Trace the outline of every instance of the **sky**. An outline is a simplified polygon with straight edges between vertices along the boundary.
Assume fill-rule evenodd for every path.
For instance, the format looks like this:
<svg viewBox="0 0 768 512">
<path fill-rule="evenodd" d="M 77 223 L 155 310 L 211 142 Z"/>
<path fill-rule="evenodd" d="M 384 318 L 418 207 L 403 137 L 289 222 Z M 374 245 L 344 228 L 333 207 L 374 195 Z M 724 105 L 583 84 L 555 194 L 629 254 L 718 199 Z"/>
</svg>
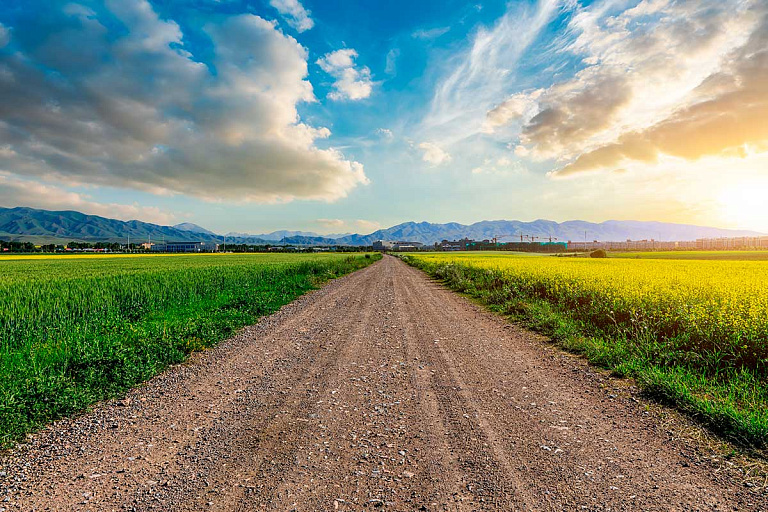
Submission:
<svg viewBox="0 0 768 512">
<path fill-rule="evenodd" d="M 768 231 L 768 4 L 763 0 L 518 0 L 514 1 L 396 0 L 115 0 L 97 1 L 3 0 L 0 10 L 0 205 L 65 210 L 165 224 L 192 222 L 218 232 L 261 233 L 283 228 L 329 233 L 366 232 L 408 221 L 473 223 L 482 220 L 652 220 Z"/>
</svg>

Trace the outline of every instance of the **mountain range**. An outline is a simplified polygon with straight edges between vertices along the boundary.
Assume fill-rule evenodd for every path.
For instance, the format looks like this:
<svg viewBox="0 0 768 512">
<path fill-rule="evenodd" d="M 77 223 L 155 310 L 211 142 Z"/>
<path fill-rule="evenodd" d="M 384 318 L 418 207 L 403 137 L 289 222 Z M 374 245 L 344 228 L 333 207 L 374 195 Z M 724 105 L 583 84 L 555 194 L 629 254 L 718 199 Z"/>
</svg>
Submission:
<svg viewBox="0 0 768 512">
<path fill-rule="evenodd" d="M 521 235 L 542 240 L 573 241 L 591 240 L 612 241 L 652 239 L 665 241 L 761 235 L 755 231 L 735 230 L 671 223 L 631 221 L 609 221 L 598 223 L 579 221 L 557 222 L 546 220 L 528 222 L 503 220 L 483 221 L 468 225 L 457 223 L 440 224 L 425 222 L 408 222 L 367 234 L 350 234 L 320 235 L 314 232 L 281 230 L 266 234 L 231 233 L 220 235 L 195 224 L 186 222 L 170 227 L 134 220 L 123 221 L 72 211 L 51 211 L 22 207 L 0 209 L 0 239 L 12 241 L 30 241 L 36 243 L 63 243 L 71 241 L 126 241 L 129 236 L 136 243 L 146 241 L 210 241 L 243 244 L 340 245 L 367 246 L 378 240 L 416 241 L 428 245 L 444 240 L 467 238 L 480 240 L 496 238 L 500 241 L 518 241 Z"/>
<path fill-rule="evenodd" d="M 615 241 L 652 239 L 663 241 L 694 240 L 698 238 L 753 236 L 761 234 L 753 231 L 724 229 L 691 225 L 656 222 L 628 221 L 609 221 L 597 223 L 576 220 L 559 223 L 547 220 L 537 220 L 530 222 L 499 220 L 482 221 L 469 225 L 456 223 L 436 224 L 425 222 L 409 222 L 386 229 L 379 230 L 368 235 L 353 235 L 338 239 L 339 242 L 351 245 L 370 245 L 376 240 L 398 240 L 417 241 L 428 245 L 445 239 L 450 240 L 465 238 L 479 240 L 496 238 L 500 241 L 519 241 L 521 236 L 535 237 L 539 240 L 566 241 Z"/>
<path fill-rule="evenodd" d="M 270 233 L 262 234 L 250 234 L 246 233 L 230 232 L 226 234 L 227 237 L 240 238 L 257 238 L 272 241 L 279 241 L 286 238 L 299 237 L 321 237 L 331 239 L 336 239 L 351 235 L 351 233 L 333 234 L 321 235 L 314 232 L 285 230 L 278 230 Z"/>
</svg>

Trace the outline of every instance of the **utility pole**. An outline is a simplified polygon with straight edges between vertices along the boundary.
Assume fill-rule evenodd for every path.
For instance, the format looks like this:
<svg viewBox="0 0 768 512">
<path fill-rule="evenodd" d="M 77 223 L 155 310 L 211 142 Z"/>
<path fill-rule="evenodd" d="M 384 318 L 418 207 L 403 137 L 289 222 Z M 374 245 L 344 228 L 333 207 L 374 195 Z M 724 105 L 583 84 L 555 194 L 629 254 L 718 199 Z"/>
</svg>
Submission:
<svg viewBox="0 0 768 512">
<path fill-rule="evenodd" d="M 130 235 L 128 232 L 128 242 L 127 249 L 129 253 L 130 251 Z"/>
</svg>

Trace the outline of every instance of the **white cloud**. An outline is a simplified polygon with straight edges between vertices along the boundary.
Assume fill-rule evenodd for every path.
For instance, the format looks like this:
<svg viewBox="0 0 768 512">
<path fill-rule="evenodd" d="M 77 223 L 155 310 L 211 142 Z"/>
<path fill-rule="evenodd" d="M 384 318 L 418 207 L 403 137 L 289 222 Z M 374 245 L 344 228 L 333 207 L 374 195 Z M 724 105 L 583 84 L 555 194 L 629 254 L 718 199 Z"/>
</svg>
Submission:
<svg viewBox="0 0 768 512">
<path fill-rule="evenodd" d="M 436 166 L 452 161 L 451 155 L 435 144 L 430 142 L 422 142 L 417 147 L 423 151 L 422 160 Z"/>
<path fill-rule="evenodd" d="M 163 211 L 156 207 L 149 207 L 132 204 L 102 203 L 94 201 L 88 196 L 72 192 L 54 185 L 19 179 L 7 173 L 0 173 L 0 204 L 6 207 L 24 206 L 28 207 L 51 210 L 75 210 L 83 213 L 125 220 L 138 220 L 163 225 L 172 225 L 177 218 L 171 213 Z"/>
<path fill-rule="evenodd" d="M 482 165 L 472 169 L 471 173 L 475 175 L 490 175 L 507 177 L 514 176 L 522 176 L 528 174 L 528 169 L 519 161 L 510 159 L 509 157 L 500 157 L 496 159 L 486 159 Z"/>
<path fill-rule="evenodd" d="M 422 130 L 427 136 L 451 143 L 485 131 L 486 113 L 503 99 L 516 79 L 515 69 L 520 58 L 530 46 L 541 31 L 560 10 L 563 4 L 561 0 L 539 0 L 533 7 L 523 3 L 509 3 L 506 13 L 490 28 L 481 27 L 474 35 L 470 45 L 443 64 L 442 76 L 438 81 L 428 115 L 422 120 Z"/>
<path fill-rule="evenodd" d="M 768 141 L 765 119 L 768 103 L 754 98 L 768 98 L 767 61 L 763 49 L 768 41 L 768 17 L 764 3 L 756 0 L 735 1 L 703 0 L 699 2 L 677 2 L 670 0 L 643 0 L 631 8 L 616 12 L 623 5 L 616 2 L 601 2 L 579 10 L 566 31 L 571 40 L 562 40 L 562 50 L 581 59 L 584 67 L 571 78 L 557 81 L 549 87 L 515 94 L 487 114 L 486 127 L 489 131 L 518 122 L 521 126 L 516 155 L 539 160 L 556 159 L 560 168 L 550 175 L 562 176 L 605 167 L 613 169 L 627 159 L 654 163 L 662 153 L 692 160 L 706 154 L 738 153 L 745 143 L 756 147 Z"/>
<path fill-rule="evenodd" d="M 306 10 L 298 0 L 270 0 L 270 5 L 276 9 L 285 18 L 289 25 L 299 32 L 303 32 L 313 28 L 314 22 L 310 17 L 310 12 Z"/>
<path fill-rule="evenodd" d="M 400 55 L 400 51 L 397 47 L 389 50 L 386 56 L 385 63 L 385 74 L 392 76 L 396 75 L 397 71 L 397 60 Z"/>
<path fill-rule="evenodd" d="M 445 27 L 440 27 L 429 29 L 420 29 L 415 31 L 411 34 L 413 38 L 425 40 L 430 40 L 437 39 L 451 30 L 449 26 Z"/>
<path fill-rule="evenodd" d="M 487 133 L 491 133 L 498 127 L 503 126 L 515 121 L 529 121 L 538 111 L 538 105 L 536 101 L 543 91 L 539 89 L 532 91 L 514 94 L 488 112 L 484 125 L 483 131 Z"/>
<path fill-rule="evenodd" d="M 314 221 L 325 229 L 338 231 L 345 230 L 352 229 L 358 232 L 365 234 L 378 230 L 381 226 L 379 222 L 360 219 L 355 220 L 329 219 L 322 218 Z"/>
<path fill-rule="evenodd" d="M 113 23 L 102 24 L 95 14 L 50 11 L 78 28 L 65 34 L 47 33 L 49 44 L 20 49 L 15 55 L 0 54 L 5 79 L 0 80 L 0 138 L 12 152 L 0 154 L 0 169 L 23 175 L 64 181 L 140 189 L 157 193 L 181 193 L 212 200 L 276 202 L 297 199 L 334 200 L 347 195 L 354 187 L 368 182 L 361 164 L 347 160 L 338 150 L 316 148 L 315 140 L 330 136 L 330 130 L 301 123 L 296 104 L 315 100 L 307 75 L 307 50 L 274 27 L 273 23 L 252 15 L 232 16 L 204 26 L 213 44 L 214 74 L 185 50 L 182 31 L 175 22 L 160 19 L 146 0 L 108 0 L 107 8 L 128 30 L 112 31 Z"/>
<path fill-rule="evenodd" d="M 327 228 L 334 228 L 336 229 L 344 227 L 346 223 L 343 219 L 326 219 L 322 218 L 316 220 L 317 223 Z"/>
<path fill-rule="evenodd" d="M 378 128 L 376 132 L 381 137 L 388 140 L 392 140 L 394 137 L 394 135 L 392 131 L 388 129 L 384 128 Z"/>
<path fill-rule="evenodd" d="M 325 55 L 316 62 L 322 70 L 335 78 L 334 89 L 328 96 L 331 100 L 358 100 L 367 98 L 372 94 L 373 85 L 369 67 L 355 68 L 355 59 L 358 55 L 354 49 L 341 49 Z"/>
<path fill-rule="evenodd" d="M 381 226 L 379 222 L 359 219 L 354 222 L 355 226 L 363 232 L 363 234 L 367 234 L 378 230 Z"/>
</svg>

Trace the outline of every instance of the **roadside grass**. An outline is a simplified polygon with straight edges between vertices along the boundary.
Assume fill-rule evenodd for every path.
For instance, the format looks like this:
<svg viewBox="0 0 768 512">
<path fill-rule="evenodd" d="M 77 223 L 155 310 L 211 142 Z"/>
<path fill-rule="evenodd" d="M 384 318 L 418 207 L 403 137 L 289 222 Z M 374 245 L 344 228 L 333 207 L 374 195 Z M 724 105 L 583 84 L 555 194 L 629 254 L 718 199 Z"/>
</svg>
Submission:
<svg viewBox="0 0 768 512">
<path fill-rule="evenodd" d="M 602 318 L 606 313 L 582 298 L 575 307 L 572 301 L 558 301 L 542 292 L 542 286 L 521 286 L 510 271 L 472 267 L 471 258 L 462 258 L 459 262 L 427 260 L 412 256 L 404 256 L 406 262 L 439 279 L 452 289 L 470 296 L 489 308 L 528 328 L 546 335 L 558 346 L 571 352 L 581 354 L 593 364 L 612 371 L 616 376 L 633 378 L 647 396 L 681 410 L 717 434 L 763 457 L 768 446 L 768 390 L 764 357 L 755 365 L 735 364 L 725 350 L 692 351 L 683 347 L 690 347 L 691 333 L 679 332 L 677 338 L 665 336 L 648 324 L 632 329 L 626 329 L 616 321 L 621 312 L 611 311 L 613 318 Z M 564 286 L 560 293 L 576 293 Z"/>
<path fill-rule="evenodd" d="M 173 364 L 183 362 L 191 352 L 206 349 L 328 280 L 355 271 L 379 259 L 380 255 L 201 255 L 140 258 L 46 259 L 2 261 L 0 279 L 0 448 L 9 447 L 23 436 L 58 418 L 83 411 L 97 401 L 118 396 Z"/>
</svg>

